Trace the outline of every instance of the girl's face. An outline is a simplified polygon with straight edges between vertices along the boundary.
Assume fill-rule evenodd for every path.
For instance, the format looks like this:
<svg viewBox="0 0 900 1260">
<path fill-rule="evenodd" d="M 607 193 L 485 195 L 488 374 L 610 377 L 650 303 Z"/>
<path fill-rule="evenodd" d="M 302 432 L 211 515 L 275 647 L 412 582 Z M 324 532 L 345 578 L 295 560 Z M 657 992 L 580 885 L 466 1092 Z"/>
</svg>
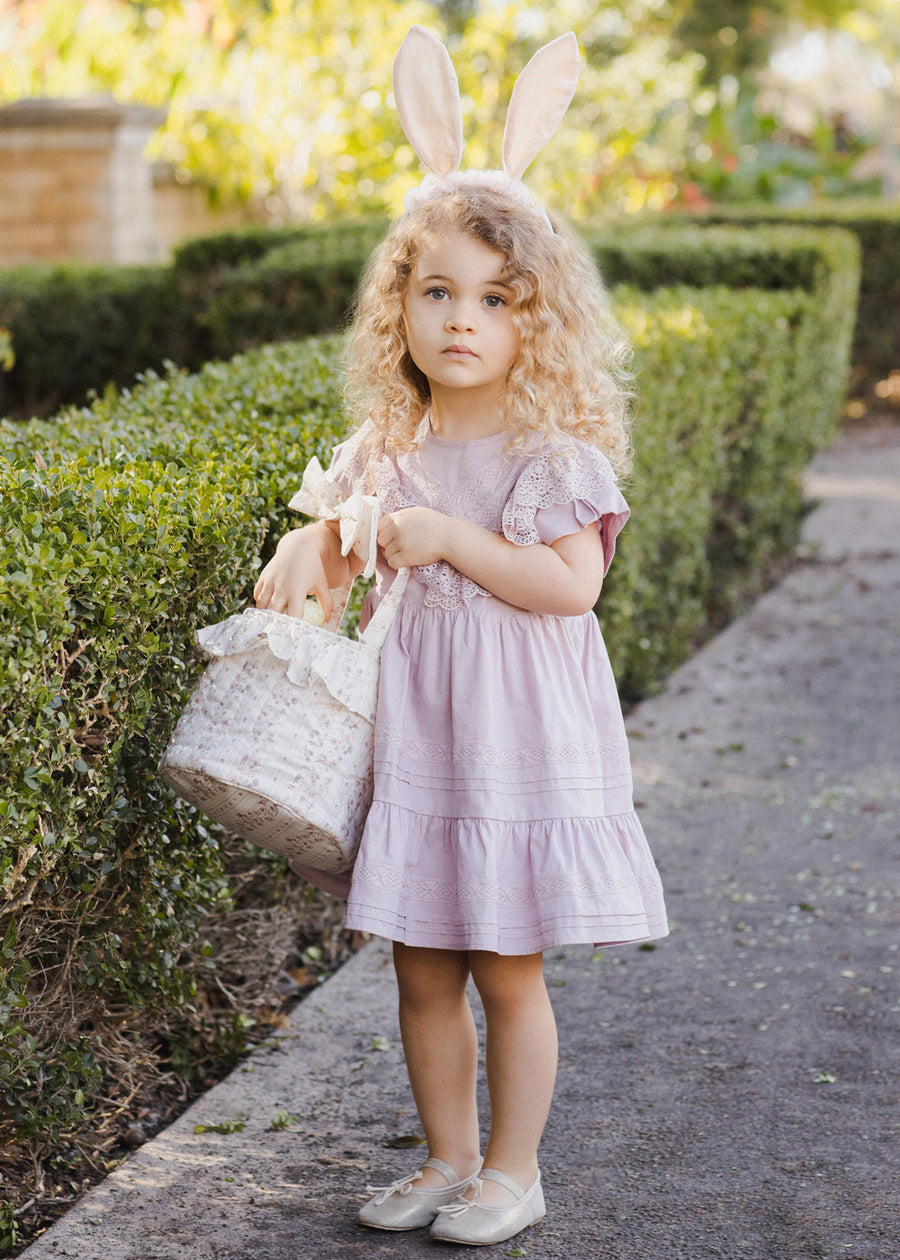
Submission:
<svg viewBox="0 0 900 1260">
<path fill-rule="evenodd" d="M 519 350 L 520 338 L 512 318 L 513 291 L 501 278 L 505 269 L 505 256 L 460 231 L 446 234 L 421 253 L 410 277 L 403 305 L 405 332 L 411 358 L 429 382 L 433 400 L 437 401 L 449 391 L 472 390 L 471 400 L 480 404 L 499 401 L 505 387 L 507 375 Z"/>
</svg>

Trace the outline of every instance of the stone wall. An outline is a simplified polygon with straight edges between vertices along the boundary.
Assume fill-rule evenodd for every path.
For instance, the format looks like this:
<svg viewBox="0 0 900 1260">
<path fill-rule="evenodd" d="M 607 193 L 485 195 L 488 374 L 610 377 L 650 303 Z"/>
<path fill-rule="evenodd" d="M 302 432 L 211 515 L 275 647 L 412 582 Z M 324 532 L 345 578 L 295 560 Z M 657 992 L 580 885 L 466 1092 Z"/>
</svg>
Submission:
<svg viewBox="0 0 900 1260">
<path fill-rule="evenodd" d="M 152 216 L 156 261 L 165 261 L 170 257 L 172 249 L 184 240 L 247 225 L 260 220 L 248 208 L 237 206 L 219 209 L 210 206 L 206 189 L 196 184 L 184 184 L 177 181 L 172 167 L 165 163 L 156 163 L 153 168 Z"/>
<path fill-rule="evenodd" d="M 43 99 L 24 101 L 0 108 L 0 267 L 32 262 L 145 263 L 164 261 L 179 240 L 249 221 L 249 214 L 239 211 L 217 215 L 209 209 L 203 189 L 177 184 L 168 171 L 157 169 L 143 156 L 151 134 L 165 120 L 166 110 L 118 103 L 108 97 L 59 100 Z"/>
</svg>

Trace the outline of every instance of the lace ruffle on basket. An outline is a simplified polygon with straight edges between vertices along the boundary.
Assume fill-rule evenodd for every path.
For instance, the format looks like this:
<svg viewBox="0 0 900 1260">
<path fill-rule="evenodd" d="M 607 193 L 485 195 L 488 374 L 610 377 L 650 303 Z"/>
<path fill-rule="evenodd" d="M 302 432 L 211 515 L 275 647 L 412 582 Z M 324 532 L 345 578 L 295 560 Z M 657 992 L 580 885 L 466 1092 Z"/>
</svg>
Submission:
<svg viewBox="0 0 900 1260">
<path fill-rule="evenodd" d="M 372 658 L 371 677 L 362 677 L 358 657 L 367 650 L 362 642 L 354 643 L 354 655 L 347 653 L 346 640 L 337 634 L 331 635 L 294 617 L 259 609 L 247 609 L 215 625 L 199 630 L 196 637 L 200 647 L 211 657 L 231 656 L 254 649 L 265 641 L 272 655 L 287 665 L 285 675 L 288 681 L 299 687 L 305 686 L 311 676 L 321 681 L 334 699 L 371 723 L 374 719 L 377 699 L 378 671 L 378 652 L 373 649 L 370 654 Z"/>
</svg>

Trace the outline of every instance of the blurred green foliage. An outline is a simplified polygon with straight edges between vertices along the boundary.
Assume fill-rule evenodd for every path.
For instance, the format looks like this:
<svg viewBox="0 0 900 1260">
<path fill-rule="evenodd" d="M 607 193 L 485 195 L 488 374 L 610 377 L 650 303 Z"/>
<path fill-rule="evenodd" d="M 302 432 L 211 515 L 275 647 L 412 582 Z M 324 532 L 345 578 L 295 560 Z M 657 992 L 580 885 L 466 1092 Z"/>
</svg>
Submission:
<svg viewBox="0 0 900 1260">
<path fill-rule="evenodd" d="M 667 216 L 665 226 L 690 222 L 702 229 L 703 225 L 737 225 L 751 228 L 777 224 L 814 227 L 837 226 L 851 230 L 861 246 L 861 278 L 852 357 L 854 388 L 861 391 L 871 388 L 900 368 L 900 203 L 861 199 L 782 208 L 760 203 L 711 207 L 698 215 L 682 218 Z"/>
<path fill-rule="evenodd" d="M 876 43 L 885 0 L 769 0 L 608 0 L 532 0 L 531 4 L 360 0 L 335 2 L 281 0 L 44 0 L 0 7 L 0 100 L 95 93 L 169 108 L 169 118 L 153 143 L 152 154 L 173 164 L 180 179 L 204 183 L 215 201 L 250 200 L 259 213 L 285 222 L 399 212 L 404 193 L 422 177 L 418 162 L 400 128 L 391 96 L 390 63 L 408 26 L 419 21 L 447 42 L 460 77 L 467 144 L 464 166 L 498 166 L 503 122 L 513 81 L 537 46 L 570 27 L 578 34 L 585 62 L 576 97 L 552 145 L 538 158 L 527 179 L 537 193 L 576 219 L 665 206 L 695 180 L 698 148 L 727 160 L 760 138 L 749 134 L 726 148 L 715 137 L 730 106 L 731 83 L 738 80 L 750 113 L 739 121 L 754 133 L 752 76 L 792 20 L 856 22 L 858 37 Z M 803 147 L 802 155 L 820 157 L 821 144 Z"/>
</svg>

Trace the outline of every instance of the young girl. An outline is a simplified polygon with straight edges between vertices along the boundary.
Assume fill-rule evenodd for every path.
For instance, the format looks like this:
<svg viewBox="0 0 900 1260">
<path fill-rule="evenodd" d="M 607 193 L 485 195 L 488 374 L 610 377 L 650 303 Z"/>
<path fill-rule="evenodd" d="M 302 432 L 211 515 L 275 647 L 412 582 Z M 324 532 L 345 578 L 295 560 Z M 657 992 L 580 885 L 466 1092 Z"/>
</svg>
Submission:
<svg viewBox="0 0 900 1260">
<path fill-rule="evenodd" d="M 375 791 L 348 894 L 347 926 L 393 940 L 404 1053 L 430 1156 L 411 1175 L 380 1189 L 359 1212 L 360 1223 L 389 1231 L 431 1226 L 431 1237 L 473 1245 L 503 1241 L 545 1215 L 536 1153 L 553 1093 L 557 1053 L 555 1023 L 542 973 L 542 950 L 579 941 L 603 945 L 647 940 L 667 933 L 660 883 L 632 802 L 628 753 L 621 711 L 594 608 L 628 510 L 615 481 L 627 464 L 625 348 L 611 319 L 600 280 L 585 250 L 508 176 L 437 173 L 377 251 L 363 285 L 351 341 L 350 390 L 362 426 L 335 451 L 330 474 L 343 492 L 375 494 L 380 505 L 378 581 L 363 611 L 369 617 L 401 566 L 413 571 L 384 649 L 375 733 Z M 323 520 L 286 535 L 256 585 L 257 606 L 300 615 L 309 592 L 331 613 L 332 592 L 360 569 L 354 558 L 343 558 L 336 523 Z M 470 975 L 485 1006 L 491 1126 L 482 1166 L 476 1105 L 476 1031 L 465 991 Z"/>
</svg>

